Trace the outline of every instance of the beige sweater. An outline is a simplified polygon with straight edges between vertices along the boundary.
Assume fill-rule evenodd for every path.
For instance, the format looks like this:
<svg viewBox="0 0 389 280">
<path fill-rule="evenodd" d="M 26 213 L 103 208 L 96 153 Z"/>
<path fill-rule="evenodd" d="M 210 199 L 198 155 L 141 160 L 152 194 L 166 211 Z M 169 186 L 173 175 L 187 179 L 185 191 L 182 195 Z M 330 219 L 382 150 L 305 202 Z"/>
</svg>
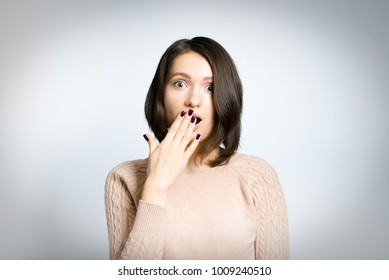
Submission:
<svg viewBox="0 0 389 280">
<path fill-rule="evenodd" d="M 110 247 L 110 259 L 117 259 L 288 259 L 288 233 L 286 203 L 276 173 L 263 159 L 236 153 L 226 165 L 213 168 L 206 166 L 186 168 L 170 188 L 165 207 L 152 204 L 140 200 L 147 169 L 147 159 L 124 162 L 113 169 L 107 177 L 105 193 L 106 212 Z"/>
</svg>

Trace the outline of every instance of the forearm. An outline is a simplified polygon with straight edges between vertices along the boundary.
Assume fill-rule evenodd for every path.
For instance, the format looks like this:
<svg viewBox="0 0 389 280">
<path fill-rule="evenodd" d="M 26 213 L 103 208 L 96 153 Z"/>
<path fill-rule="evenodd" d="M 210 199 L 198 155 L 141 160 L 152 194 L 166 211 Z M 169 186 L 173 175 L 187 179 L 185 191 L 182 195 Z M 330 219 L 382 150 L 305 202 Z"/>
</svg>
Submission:
<svg viewBox="0 0 389 280">
<path fill-rule="evenodd" d="M 165 209 L 161 206 L 141 201 L 140 200 L 135 220 L 131 232 L 130 232 L 121 252 L 116 253 L 116 258 L 121 259 L 141 259 L 146 260 L 155 259 L 162 259 L 163 253 L 164 236 L 166 225 L 166 216 Z"/>
<path fill-rule="evenodd" d="M 136 203 L 139 198 L 132 195 L 128 190 L 128 186 L 120 176 L 112 171 L 107 178 L 105 193 L 105 203 L 109 242 L 110 254 L 110 259 L 161 259 L 164 236 L 164 230 L 166 217 L 165 209 L 160 206 L 140 200 Z M 148 250 L 144 251 L 145 247 Z"/>
</svg>

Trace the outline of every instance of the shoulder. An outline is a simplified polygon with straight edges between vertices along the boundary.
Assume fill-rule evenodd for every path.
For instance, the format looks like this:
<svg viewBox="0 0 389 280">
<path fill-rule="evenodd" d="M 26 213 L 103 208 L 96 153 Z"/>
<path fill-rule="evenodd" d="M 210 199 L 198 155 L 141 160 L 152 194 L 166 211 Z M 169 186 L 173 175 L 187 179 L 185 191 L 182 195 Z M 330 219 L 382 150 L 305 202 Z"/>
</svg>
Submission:
<svg viewBox="0 0 389 280">
<path fill-rule="evenodd" d="M 286 208 L 284 193 L 277 174 L 273 167 L 265 160 L 261 157 L 237 154 L 237 156 L 231 163 L 232 167 L 239 178 L 240 183 L 251 193 L 253 199 L 254 205 L 259 206 L 258 210 L 261 217 L 267 210 L 264 208 L 268 207 L 281 210 Z"/>
<path fill-rule="evenodd" d="M 138 160 L 126 161 L 121 163 L 112 168 L 108 175 L 114 176 L 118 176 L 124 178 L 130 177 L 135 175 L 138 174 L 142 174 L 147 172 L 147 159 L 136 159 Z"/>
<path fill-rule="evenodd" d="M 229 164 L 232 169 L 241 177 L 241 179 L 248 183 L 253 183 L 256 185 L 258 185 L 254 183 L 260 183 L 260 185 L 269 184 L 278 184 L 278 177 L 276 172 L 272 166 L 264 159 L 258 156 L 248 155 L 237 153 L 231 157 Z"/>
<path fill-rule="evenodd" d="M 251 172 L 258 173 L 256 172 L 264 173 L 275 174 L 275 171 L 271 164 L 270 164 L 264 159 L 258 156 L 249 155 L 237 153 L 234 153 L 236 154 L 231 157 L 230 162 L 231 167 L 238 171 L 245 172 Z"/>
<path fill-rule="evenodd" d="M 112 168 L 108 174 L 107 179 L 107 185 L 118 184 L 122 185 L 126 185 L 126 186 L 129 191 L 137 189 L 144 184 L 146 178 L 147 172 L 147 159 L 136 159 L 138 160 L 126 161 L 121 163 Z"/>
</svg>

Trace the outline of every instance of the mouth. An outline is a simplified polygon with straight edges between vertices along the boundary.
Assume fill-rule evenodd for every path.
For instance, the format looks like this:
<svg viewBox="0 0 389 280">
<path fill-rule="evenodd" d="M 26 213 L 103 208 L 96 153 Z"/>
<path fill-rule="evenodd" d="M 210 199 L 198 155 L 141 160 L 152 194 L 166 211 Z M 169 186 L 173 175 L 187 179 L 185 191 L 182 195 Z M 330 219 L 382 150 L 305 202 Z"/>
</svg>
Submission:
<svg viewBox="0 0 389 280">
<path fill-rule="evenodd" d="M 195 121 L 196 125 L 202 121 L 202 118 L 199 116 L 195 114 L 194 117 L 197 119 Z"/>
</svg>

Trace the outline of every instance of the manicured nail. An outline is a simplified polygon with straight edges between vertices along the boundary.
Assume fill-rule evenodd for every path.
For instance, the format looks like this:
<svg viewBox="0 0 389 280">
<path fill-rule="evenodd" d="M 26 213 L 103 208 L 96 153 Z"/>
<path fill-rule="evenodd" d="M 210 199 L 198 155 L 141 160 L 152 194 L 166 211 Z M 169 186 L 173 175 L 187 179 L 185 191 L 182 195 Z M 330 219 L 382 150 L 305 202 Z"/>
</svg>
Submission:
<svg viewBox="0 0 389 280">
<path fill-rule="evenodd" d="M 194 116 L 192 116 L 191 121 L 191 123 L 194 123 L 196 119 Z"/>
<path fill-rule="evenodd" d="M 182 111 L 180 114 L 181 118 L 182 117 L 185 115 L 185 111 Z"/>
<path fill-rule="evenodd" d="M 188 114 L 190 117 L 193 113 L 193 110 L 191 108 L 188 112 Z"/>
<path fill-rule="evenodd" d="M 149 139 L 147 135 L 145 133 L 143 136 L 146 141 L 149 141 Z"/>
<path fill-rule="evenodd" d="M 198 134 L 197 133 L 196 140 L 199 140 L 200 136 L 202 135 Z"/>
</svg>

